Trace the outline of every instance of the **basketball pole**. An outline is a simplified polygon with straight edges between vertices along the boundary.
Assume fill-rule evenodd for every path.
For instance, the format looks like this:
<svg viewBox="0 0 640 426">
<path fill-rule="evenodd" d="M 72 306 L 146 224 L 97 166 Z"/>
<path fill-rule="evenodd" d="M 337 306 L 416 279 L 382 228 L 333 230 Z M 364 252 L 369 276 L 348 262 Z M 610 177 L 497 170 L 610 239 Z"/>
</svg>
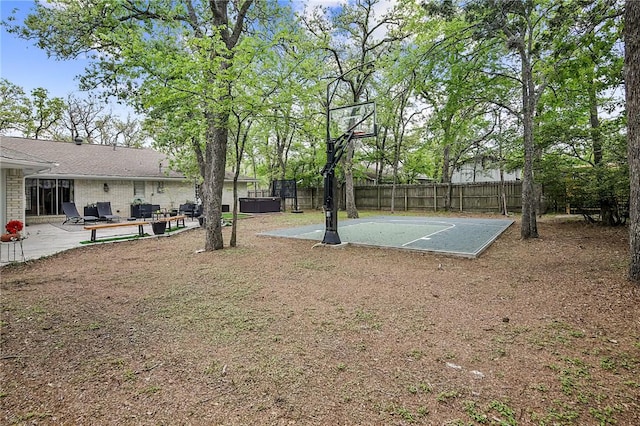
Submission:
<svg viewBox="0 0 640 426">
<path fill-rule="evenodd" d="M 325 234 L 322 243 L 334 245 L 341 244 L 341 241 L 338 232 L 338 206 L 334 196 L 336 183 L 335 176 L 335 168 L 331 168 L 324 176 L 324 202 L 325 224 Z M 327 164 L 331 164 L 334 160 L 335 150 L 335 142 L 328 136 L 327 145 Z"/>
<path fill-rule="evenodd" d="M 324 175 L 324 201 L 323 208 L 325 216 L 325 232 L 322 243 L 332 245 L 339 245 L 341 242 L 338 232 L 338 204 L 335 198 L 336 189 L 337 185 L 335 177 L 335 167 L 330 167 Z M 330 114 L 331 108 L 330 106 L 333 95 L 331 92 L 331 86 L 349 73 L 357 69 L 361 69 L 368 65 L 372 64 L 376 61 L 371 61 L 354 67 L 344 72 L 329 82 L 326 89 L 326 123 L 327 165 L 333 164 L 335 160 L 335 141 L 331 138 L 330 129 Z"/>
<path fill-rule="evenodd" d="M 325 233 L 322 242 L 324 244 L 335 245 L 342 244 L 338 232 L 338 206 L 334 196 L 336 183 L 335 176 L 335 168 L 331 167 L 324 175 L 324 202 L 323 208 L 325 216 Z M 326 93 L 326 145 L 327 165 L 333 164 L 335 156 L 335 143 L 330 134 L 330 120 L 331 86 L 342 78 L 347 73 L 344 73 L 327 84 Z"/>
</svg>

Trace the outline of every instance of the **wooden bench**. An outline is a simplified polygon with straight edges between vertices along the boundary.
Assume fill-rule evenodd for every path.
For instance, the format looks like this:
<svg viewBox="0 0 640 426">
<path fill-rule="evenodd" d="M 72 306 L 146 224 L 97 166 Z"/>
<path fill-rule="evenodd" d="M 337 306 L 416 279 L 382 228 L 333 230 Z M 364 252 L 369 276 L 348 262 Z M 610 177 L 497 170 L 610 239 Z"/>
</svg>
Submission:
<svg viewBox="0 0 640 426">
<path fill-rule="evenodd" d="M 133 226 L 138 226 L 138 234 L 140 237 L 144 236 L 144 231 L 143 226 L 153 223 L 149 221 L 131 221 L 129 222 L 123 222 L 89 225 L 84 227 L 85 230 L 91 230 L 91 241 L 93 242 L 97 241 L 96 236 L 96 231 L 100 229 Z M 152 222 L 162 222 L 169 223 L 169 228 L 171 224 L 171 221 L 176 220 L 176 228 L 182 227 L 186 227 L 185 220 L 187 215 L 179 215 L 177 216 L 171 216 L 157 219 Z"/>
<path fill-rule="evenodd" d="M 161 218 L 155 219 L 154 222 L 164 222 L 168 223 L 170 229 L 171 225 L 171 221 L 175 220 L 176 222 L 176 227 L 178 228 L 182 227 L 186 227 L 185 220 L 187 216 L 185 215 L 179 215 L 175 216 L 169 216 Z"/>
<path fill-rule="evenodd" d="M 99 229 L 113 228 L 120 227 L 134 226 L 138 226 L 138 234 L 140 237 L 144 236 L 144 231 L 143 226 L 148 224 L 151 222 L 141 221 L 133 221 L 129 222 L 122 222 L 101 224 L 85 226 L 84 229 L 87 230 L 91 230 L 91 241 L 94 242 L 96 241 L 96 231 Z"/>
</svg>

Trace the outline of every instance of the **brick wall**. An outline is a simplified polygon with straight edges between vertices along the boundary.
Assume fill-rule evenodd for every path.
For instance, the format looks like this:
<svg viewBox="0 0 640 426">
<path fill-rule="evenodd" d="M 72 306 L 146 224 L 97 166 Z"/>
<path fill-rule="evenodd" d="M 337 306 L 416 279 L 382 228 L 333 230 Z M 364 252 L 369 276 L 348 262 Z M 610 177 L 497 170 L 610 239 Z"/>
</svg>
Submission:
<svg viewBox="0 0 640 426">
<path fill-rule="evenodd" d="M 74 201 L 80 215 L 84 214 L 84 207 L 89 204 L 94 204 L 98 202 L 110 202 L 113 214 L 123 217 L 129 217 L 131 213 L 131 205 L 134 198 L 134 183 L 130 180 L 96 179 L 74 179 Z M 193 181 L 164 181 L 159 188 L 158 181 L 145 181 L 145 194 L 144 198 L 147 203 L 160 205 L 160 208 L 177 209 L 182 204 L 195 201 L 195 191 Z M 16 204 L 16 211 L 22 212 L 19 217 L 24 218 L 24 196 L 23 179 L 20 174 L 18 196 L 7 196 L 8 200 L 19 200 L 19 206 Z M 65 216 L 29 216 L 29 223 L 42 223 L 63 221 Z M 227 182 L 224 187 L 223 194 L 223 204 L 231 205 L 233 201 L 233 182 Z M 239 183 L 238 194 L 239 198 L 247 196 L 247 183 Z M 108 191 L 104 190 L 107 183 Z"/>
<path fill-rule="evenodd" d="M 134 186 L 133 181 L 107 180 L 80 180 L 76 179 L 74 184 L 75 200 L 79 213 L 83 213 L 83 207 L 88 204 L 106 201 L 111 202 L 112 210 L 114 214 L 126 217 L 130 215 L 130 206 L 134 198 Z M 193 182 L 187 181 L 164 181 L 159 189 L 157 181 L 146 181 L 144 201 L 148 203 L 160 205 L 163 209 L 177 209 L 182 204 L 195 201 L 195 191 Z M 233 182 L 226 182 L 223 191 L 222 202 L 229 205 L 233 205 Z M 238 186 L 238 198 L 247 197 L 247 184 L 240 182 Z M 104 188 L 105 183 L 109 186 L 109 191 L 105 193 Z"/>
<path fill-rule="evenodd" d="M 110 201 L 113 214 L 125 217 L 130 217 L 130 206 L 134 198 L 134 186 L 133 181 L 115 180 L 88 180 L 76 179 L 74 183 L 74 196 L 76 205 L 80 214 L 83 214 L 84 205 Z M 189 182 L 177 182 L 167 181 L 163 183 L 162 192 L 158 192 L 158 182 L 148 180 L 145 184 L 145 201 L 152 204 L 159 204 L 161 208 L 178 208 L 180 204 L 189 200 L 193 201 L 195 196 L 193 184 Z M 108 193 L 104 189 L 106 183 L 108 187 Z"/>
<path fill-rule="evenodd" d="M 15 220 L 19 220 L 25 223 L 25 206 L 24 183 L 24 175 L 22 169 L 8 169 L 6 173 L 6 221 Z"/>
</svg>

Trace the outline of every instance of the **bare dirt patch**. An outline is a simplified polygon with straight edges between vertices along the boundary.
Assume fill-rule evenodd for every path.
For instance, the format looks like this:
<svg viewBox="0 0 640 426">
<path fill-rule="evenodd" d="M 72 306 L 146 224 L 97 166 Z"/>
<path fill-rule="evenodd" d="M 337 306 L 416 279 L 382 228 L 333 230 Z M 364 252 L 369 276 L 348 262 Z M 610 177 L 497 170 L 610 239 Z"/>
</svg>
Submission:
<svg viewBox="0 0 640 426">
<path fill-rule="evenodd" d="M 541 239 L 521 241 L 517 222 L 477 260 L 431 254 L 358 247 L 312 249 L 311 241 L 256 236 L 264 230 L 322 221 L 320 213 L 256 215 L 239 223 L 239 248 L 196 254 L 204 242 L 202 229 L 168 237 L 85 247 L 38 261 L 2 268 L 0 390 L 1 424 L 323 424 L 445 424 L 636 425 L 640 414 L 640 290 L 625 280 L 628 255 L 627 231 L 546 219 L 539 223 Z"/>
</svg>

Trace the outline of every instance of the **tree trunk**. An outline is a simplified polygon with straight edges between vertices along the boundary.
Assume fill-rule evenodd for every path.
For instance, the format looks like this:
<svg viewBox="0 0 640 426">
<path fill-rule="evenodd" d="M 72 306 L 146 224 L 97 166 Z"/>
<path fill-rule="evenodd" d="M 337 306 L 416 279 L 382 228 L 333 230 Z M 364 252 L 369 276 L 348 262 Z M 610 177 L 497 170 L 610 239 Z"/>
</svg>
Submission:
<svg viewBox="0 0 640 426">
<path fill-rule="evenodd" d="M 393 174 L 392 187 L 391 194 L 390 211 L 391 213 L 395 213 L 395 201 L 397 186 L 397 178 L 398 166 L 397 162 L 394 162 L 393 169 Z"/>
<path fill-rule="evenodd" d="M 603 164 L 602 135 L 598 113 L 596 88 L 593 73 L 588 80 L 590 124 L 594 166 L 595 168 L 599 204 L 600 210 L 600 219 L 602 224 L 609 226 L 617 225 L 618 221 L 615 215 L 615 202 L 612 193 L 613 191 L 604 174 L 606 165 Z M 591 59 L 595 62 L 595 57 Z"/>
<path fill-rule="evenodd" d="M 345 156 L 344 165 L 345 186 L 346 208 L 348 218 L 358 218 L 359 214 L 355 202 L 355 194 L 353 178 L 353 166 L 354 144 L 350 142 Z"/>
<path fill-rule="evenodd" d="M 389 129 L 385 125 L 382 137 L 378 138 L 379 142 L 377 147 L 376 162 L 376 184 L 380 184 L 382 181 L 384 171 L 386 142 Z"/>
<path fill-rule="evenodd" d="M 239 175 L 239 169 L 237 169 L 234 175 L 233 188 L 233 204 L 232 213 L 233 217 L 231 234 L 229 243 L 230 247 L 236 247 L 237 243 L 237 221 L 238 189 L 237 187 Z"/>
<path fill-rule="evenodd" d="M 448 144 L 444 146 L 443 157 L 442 175 L 441 182 L 447 184 L 444 195 L 444 207 L 445 211 L 451 211 L 451 190 L 452 192 L 451 184 L 450 161 L 450 145 Z"/>
<path fill-rule="evenodd" d="M 634 282 L 640 284 L 640 2 L 633 0 L 626 0 L 624 33 L 625 45 L 625 74 L 626 102 L 628 126 L 627 134 L 629 171 L 630 175 L 630 221 L 629 228 L 630 256 L 629 279 Z"/>
<path fill-rule="evenodd" d="M 504 163 L 505 163 L 503 155 L 503 149 L 502 142 L 499 142 L 499 161 L 500 161 L 499 165 L 500 187 L 500 193 L 499 198 L 500 210 L 502 215 L 508 215 L 507 205 L 506 200 L 506 184 L 504 178 Z"/>
<path fill-rule="evenodd" d="M 222 209 L 222 197 L 225 175 L 226 157 L 227 145 L 229 112 L 221 112 L 223 113 L 213 114 L 208 117 L 208 123 L 205 172 L 208 178 L 204 182 L 204 211 L 206 232 L 205 241 L 205 250 L 208 251 L 223 249 L 223 241 L 221 221 Z"/>
<path fill-rule="evenodd" d="M 524 143 L 524 164 L 522 188 L 522 210 L 521 237 L 525 239 L 538 237 L 535 206 L 536 200 L 534 188 L 533 163 L 535 152 L 533 130 L 533 117 L 535 109 L 535 89 L 530 62 L 526 54 L 521 53 L 523 90 L 523 121 Z"/>
</svg>

